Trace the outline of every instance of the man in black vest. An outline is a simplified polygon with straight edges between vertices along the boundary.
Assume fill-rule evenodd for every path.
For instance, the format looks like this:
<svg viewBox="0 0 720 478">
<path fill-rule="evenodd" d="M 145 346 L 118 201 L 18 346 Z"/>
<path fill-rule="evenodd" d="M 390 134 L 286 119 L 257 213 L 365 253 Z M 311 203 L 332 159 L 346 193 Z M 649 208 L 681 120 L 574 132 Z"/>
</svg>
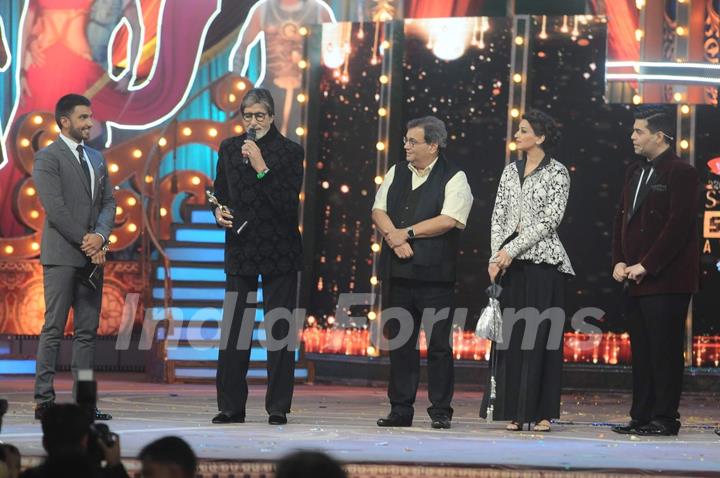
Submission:
<svg viewBox="0 0 720 478">
<path fill-rule="evenodd" d="M 406 316 L 391 318 L 386 322 L 387 337 L 391 340 L 401 336 L 402 330 L 412 329 L 409 340 L 390 346 L 391 374 L 388 391 L 391 407 L 390 415 L 377 421 L 380 427 L 411 426 L 420 372 L 420 357 L 417 343 L 421 324 L 424 324 L 428 345 L 428 382 L 430 406 L 428 410 L 434 429 L 450 428 L 453 410 L 451 406 L 454 384 L 452 349 L 450 341 L 454 303 L 453 296 L 460 232 L 465 226 L 472 204 L 473 197 L 464 172 L 446 160 L 441 150 L 446 146 L 447 133 L 444 123 L 437 118 L 430 116 L 410 121 L 404 141 L 407 163 L 391 167 L 377 193 L 372 213 L 374 223 L 383 236 L 387 247 L 383 247 L 381 262 L 389 298 L 387 307 L 403 309 Z"/>
</svg>

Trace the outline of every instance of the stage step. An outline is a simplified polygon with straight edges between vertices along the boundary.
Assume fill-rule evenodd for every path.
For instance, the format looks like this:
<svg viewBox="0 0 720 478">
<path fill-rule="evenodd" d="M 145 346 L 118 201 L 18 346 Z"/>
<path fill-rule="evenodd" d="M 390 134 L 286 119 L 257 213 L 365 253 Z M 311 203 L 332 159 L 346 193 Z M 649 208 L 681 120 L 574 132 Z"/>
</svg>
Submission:
<svg viewBox="0 0 720 478">
<path fill-rule="evenodd" d="M 173 286 L 172 297 L 179 300 L 187 300 L 208 301 L 213 303 L 222 302 L 224 298 L 225 294 L 224 288 L 190 287 Z M 154 287 L 152 293 L 153 298 L 160 301 L 163 299 L 165 292 L 162 287 Z"/>
<path fill-rule="evenodd" d="M 216 223 L 215 218 L 212 212 L 206 208 L 201 209 L 193 209 L 190 214 L 190 219 L 192 224 L 210 224 L 214 226 Z"/>
<path fill-rule="evenodd" d="M 225 282 L 207 281 L 184 281 L 178 280 L 173 277 L 171 271 L 171 275 L 173 286 L 173 304 L 189 305 L 194 304 L 201 308 L 214 307 L 222 309 L 223 301 L 225 297 Z M 162 282 L 155 282 L 153 285 L 153 298 L 157 299 L 159 304 L 164 296 L 164 287 Z M 262 304 L 263 300 L 262 288 L 260 286 L 256 293 L 256 301 L 258 305 Z M 160 275 L 159 270 L 164 270 L 161 268 L 156 268 L 156 275 Z M 248 299 L 238 297 L 238 301 Z"/>
<path fill-rule="evenodd" d="M 36 371 L 36 359 L 22 356 L 4 355 L 0 357 L 0 376 L 5 375 L 34 375 Z"/>
<path fill-rule="evenodd" d="M 190 281 L 213 282 L 220 282 L 224 284 L 226 279 L 226 275 L 222 267 L 209 267 L 200 265 L 195 267 L 181 266 L 174 266 L 170 267 L 170 276 L 173 281 Z M 165 277 L 165 271 L 162 267 L 156 269 L 156 280 L 160 281 L 164 281 Z"/>
<path fill-rule="evenodd" d="M 202 206 L 186 206 L 182 215 L 190 222 L 173 224 L 171 240 L 163 246 L 171 261 L 169 273 L 172 284 L 172 328 L 166 344 L 168 380 L 188 382 L 214 382 L 220 338 L 220 324 L 225 293 L 226 275 L 224 271 L 224 250 L 225 232 L 217 227 L 212 212 Z M 264 318 L 262 307 L 263 297 L 261 283 L 256 298 L 259 307 L 256 312 L 250 354 L 250 365 L 247 378 L 256 380 L 267 380 L 266 364 L 267 351 L 260 343 L 266 339 L 265 331 L 261 324 Z M 166 271 L 156 255 L 154 265 L 152 291 L 153 303 L 149 313 L 152 320 L 164 320 L 165 314 L 163 307 L 165 293 L 164 284 Z M 296 368 L 296 380 L 305 381 L 308 377 L 308 371 L 301 363 Z M 296 351 L 296 360 L 300 360 L 300 352 Z"/>
<path fill-rule="evenodd" d="M 180 322 L 186 323 L 186 325 L 192 324 L 196 325 L 208 322 L 214 322 L 219 323 L 222 319 L 222 303 L 209 307 L 183 306 L 178 303 L 181 301 L 175 301 L 171 310 L 173 321 L 177 323 Z M 155 307 L 150 310 L 152 320 L 164 320 L 165 314 L 163 307 Z M 258 323 L 262 322 L 264 315 L 262 309 L 256 309 L 255 322 Z"/>
<path fill-rule="evenodd" d="M 225 231 L 209 225 L 207 228 L 186 228 L 188 227 L 178 228 L 175 232 L 175 237 L 177 241 L 180 241 L 196 243 L 203 243 L 224 244 L 225 238 Z M 208 227 L 214 227 L 211 229 Z"/>
<path fill-rule="evenodd" d="M 201 368 L 175 367 L 175 378 L 180 381 L 187 382 L 199 382 L 203 383 L 214 382 L 216 377 L 216 368 Z M 250 368 L 247 375 L 248 381 L 267 381 L 267 373 L 266 369 L 260 368 Z M 295 373 L 295 377 L 296 383 L 300 383 L 305 382 L 308 378 L 308 370 L 304 368 L 296 368 Z"/>
<path fill-rule="evenodd" d="M 191 342 L 197 344 L 204 342 L 210 342 L 217 343 L 221 337 L 221 330 L 218 323 L 213 327 L 201 325 L 189 325 L 184 322 L 174 322 L 174 328 L 173 333 L 168 336 L 168 341 L 176 342 L 181 341 Z M 266 333 L 264 328 L 254 328 L 252 338 L 253 341 L 264 341 L 266 337 Z"/>
<path fill-rule="evenodd" d="M 197 346 L 169 346 L 167 350 L 167 355 L 169 360 L 195 361 L 213 361 L 217 360 L 219 347 L 215 345 L 201 347 Z M 267 359 L 267 350 L 263 347 L 252 347 L 250 353 L 250 360 L 253 362 L 260 362 L 264 363 Z"/>
<path fill-rule="evenodd" d="M 198 243 L 197 245 L 187 246 L 179 246 L 175 245 L 167 247 L 165 250 L 171 261 L 176 261 L 205 262 L 223 263 L 224 259 L 224 248 L 206 247 L 201 247 Z"/>
<path fill-rule="evenodd" d="M 13 339 L 7 338 L 3 338 L 5 339 L 0 339 L 0 357 L 9 355 L 11 353 L 12 349 L 12 345 L 11 340 Z"/>
<path fill-rule="evenodd" d="M 208 307 L 184 306 L 180 305 L 180 301 L 173 301 L 174 305 L 171 310 L 173 321 L 178 322 L 191 322 L 195 323 L 212 322 L 220 322 L 222 319 L 222 303 Z M 165 310 L 161 307 L 153 307 L 150 311 L 150 316 L 154 320 L 161 320 L 165 319 Z M 255 322 L 262 322 L 264 316 L 262 308 L 255 311 Z"/>
</svg>

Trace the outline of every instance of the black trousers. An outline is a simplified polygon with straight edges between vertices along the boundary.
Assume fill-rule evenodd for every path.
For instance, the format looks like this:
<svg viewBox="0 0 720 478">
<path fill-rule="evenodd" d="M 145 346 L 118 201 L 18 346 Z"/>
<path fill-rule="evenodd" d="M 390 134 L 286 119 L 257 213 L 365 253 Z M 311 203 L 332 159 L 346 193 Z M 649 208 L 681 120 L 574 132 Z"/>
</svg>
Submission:
<svg viewBox="0 0 720 478">
<path fill-rule="evenodd" d="M 454 309 L 454 284 L 450 282 L 432 282 L 395 278 L 391 278 L 388 308 L 401 308 L 410 313 L 403 322 L 395 318 L 387 320 L 386 316 L 393 315 L 386 309 L 383 314 L 385 325 L 385 336 L 389 339 L 396 338 L 401 329 L 411 331 L 409 339 L 402 342 L 400 346 L 390 350 L 390 378 L 388 392 L 392 412 L 412 417 L 414 413 L 414 405 L 420 377 L 420 356 L 418 340 L 424 309 L 432 309 L 435 313 L 447 308 L 447 318 L 431 322 L 427 318 L 424 327 L 428 343 L 427 367 L 428 373 L 428 393 L 431 404 L 427 411 L 431 417 L 442 416 L 452 417 L 453 410 L 451 404 L 454 388 L 454 375 L 452 349 L 450 339 Z"/>
<path fill-rule="evenodd" d="M 244 414 L 248 395 L 247 376 L 251 353 L 251 336 L 255 319 L 256 303 L 247 303 L 248 293 L 258 291 L 258 276 L 227 275 L 226 291 L 237 292 L 238 296 L 231 324 L 223 324 L 216 379 L 218 409 L 223 412 L 233 414 Z M 270 414 L 290 412 L 294 384 L 295 352 L 286 346 L 278 350 L 267 350 L 267 364 L 268 384 L 265 403 L 266 411 Z M 277 308 L 284 308 L 294 312 L 297 289 L 297 271 L 288 274 L 262 277 L 263 295 L 263 308 L 266 315 Z M 297 332 L 286 320 L 275 320 L 271 330 L 267 330 L 268 324 L 266 319 L 265 324 L 266 339 L 284 340 L 290 331 Z M 243 324 L 243 320 L 250 323 Z"/>
<path fill-rule="evenodd" d="M 631 418 L 643 421 L 655 420 L 663 422 L 674 421 L 680 417 L 678 411 L 683 381 L 685 324 L 690 294 L 660 294 L 627 298 L 626 313 L 629 323 L 628 327 L 631 341 L 633 382 L 633 396 L 631 412 Z"/>
<path fill-rule="evenodd" d="M 564 310 L 566 276 L 557 270 L 557 266 L 546 264 L 537 264 L 522 260 L 515 260 L 502 278 L 503 290 L 499 301 L 504 314 L 509 314 L 503 317 L 503 344 L 492 343 L 491 363 L 480 412 L 481 417 L 487 417 L 487 408 L 490 402 L 490 377 L 494 372 L 496 379 L 496 396 L 492 419 L 514 421 L 521 424 L 560 417 L 564 313 L 557 316 L 549 312 Z M 545 319 L 536 323 L 519 318 L 513 323 L 508 309 L 513 309 L 517 312 L 530 309 L 539 312 Z"/>
</svg>

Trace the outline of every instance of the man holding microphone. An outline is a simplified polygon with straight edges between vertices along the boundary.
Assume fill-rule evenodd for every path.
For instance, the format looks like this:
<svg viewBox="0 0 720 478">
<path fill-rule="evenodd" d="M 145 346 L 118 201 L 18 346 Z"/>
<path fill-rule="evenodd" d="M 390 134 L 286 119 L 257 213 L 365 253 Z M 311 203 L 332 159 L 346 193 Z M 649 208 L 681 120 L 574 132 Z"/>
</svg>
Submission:
<svg viewBox="0 0 720 478">
<path fill-rule="evenodd" d="M 248 388 L 246 377 L 250 361 L 251 337 L 240 337 L 252 333 L 252 324 L 241 325 L 244 320 L 254 322 L 256 305 L 253 298 L 258 288 L 258 275 L 262 277 L 263 301 L 265 315 L 278 307 L 292 311 L 296 305 L 298 271 L 302 269 L 302 246 L 298 223 L 299 195 L 303 178 L 304 148 L 281 135 L 274 124 L 274 102 L 269 90 L 258 88 L 249 91 L 242 100 L 240 109 L 247 134 L 228 138 L 220 145 L 216 179 L 214 185 L 216 201 L 226 207 L 214 206 L 217 224 L 226 229 L 225 270 L 227 277 L 226 291 L 238 293 L 231 324 L 223 324 L 216 380 L 219 413 L 211 421 L 217 424 L 244 422 Z M 281 425 L 287 422 L 286 414 L 290 412 L 294 381 L 294 351 L 286 345 L 277 350 L 273 346 L 267 353 L 268 386 L 265 405 L 271 425 Z M 277 320 L 266 333 L 267 341 L 287 339 L 295 331 L 288 320 Z"/>
</svg>

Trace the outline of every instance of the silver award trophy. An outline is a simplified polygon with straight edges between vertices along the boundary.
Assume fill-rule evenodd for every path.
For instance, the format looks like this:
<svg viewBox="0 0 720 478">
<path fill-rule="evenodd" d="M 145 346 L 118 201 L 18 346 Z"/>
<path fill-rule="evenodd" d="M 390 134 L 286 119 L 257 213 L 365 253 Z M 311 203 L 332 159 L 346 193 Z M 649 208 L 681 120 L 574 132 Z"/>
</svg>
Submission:
<svg viewBox="0 0 720 478">
<path fill-rule="evenodd" d="M 98 289 L 100 277 L 103 266 L 98 264 L 95 264 L 90 261 L 81 269 L 77 273 L 82 284 L 94 290 Z M 107 253 L 110 250 L 107 244 L 102 247 L 103 251 Z"/>
<path fill-rule="evenodd" d="M 221 204 L 213 192 L 209 190 L 206 190 L 207 199 L 209 203 L 219 208 L 222 213 L 233 214 L 233 210 L 226 206 Z M 234 223 L 232 229 L 235 234 L 240 234 L 248 224 L 248 220 L 244 220 L 240 226 L 236 228 Z"/>
</svg>

